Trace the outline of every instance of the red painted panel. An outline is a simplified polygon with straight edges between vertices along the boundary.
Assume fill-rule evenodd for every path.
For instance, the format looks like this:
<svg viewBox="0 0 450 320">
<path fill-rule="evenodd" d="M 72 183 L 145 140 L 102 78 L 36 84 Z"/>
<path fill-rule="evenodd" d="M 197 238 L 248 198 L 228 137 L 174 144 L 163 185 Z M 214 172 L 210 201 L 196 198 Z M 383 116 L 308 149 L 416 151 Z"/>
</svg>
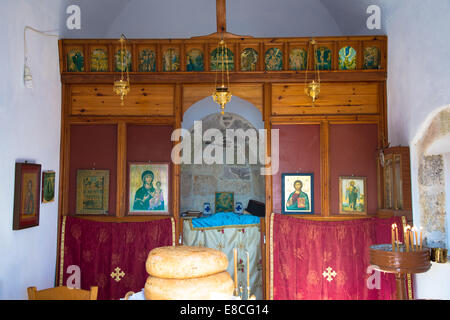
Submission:
<svg viewBox="0 0 450 320">
<path fill-rule="evenodd" d="M 378 131 L 376 124 L 336 124 L 330 126 L 330 206 L 331 214 L 339 214 L 339 176 L 365 176 L 367 185 L 367 208 L 369 214 L 376 214 L 378 204 L 377 195 L 377 151 Z"/>
<path fill-rule="evenodd" d="M 271 129 L 279 129 L 279 170 L 277 174 L 273 176 L 273 212 L 281 213 L 282 190 L 281 177 L 282 173 L 314 173 L 314 210 L 317 215 L 321 213 L 320 154 L 320 125 L 274 125 Z"/>
<path fill-rule="evenodd" d="M 109 203 L 109 215 L 114 215 L 116 208 L 117 164 L 117 125 L 71 125 L 70 132 L 70 159 L 69 182 L 69 214 L 75 214 L 76 210 L 76 194 L 77 172 L 80 169 L 89 170 L 94 168 L 100 170 L 110 170 Z"/>
<path fill-rule="evenodd" d="M 158 162 L 164 162 L 171 161 L 171 154 L 172 146 L 171 135 L 173 130 L 172 126 L 160 126 L 138 125 L 129 125 L 127 128 L 127 162 L 145 162 L 149 161 Z"/>
</svg>

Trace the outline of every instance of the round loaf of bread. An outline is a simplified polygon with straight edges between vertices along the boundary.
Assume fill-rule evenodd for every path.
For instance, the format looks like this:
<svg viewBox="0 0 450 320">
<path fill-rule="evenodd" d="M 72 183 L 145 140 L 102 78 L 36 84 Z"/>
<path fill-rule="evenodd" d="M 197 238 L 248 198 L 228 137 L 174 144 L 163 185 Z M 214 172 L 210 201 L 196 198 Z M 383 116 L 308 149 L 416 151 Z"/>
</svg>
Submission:
<svg viewBox="0 0 450 320">
<path fill-rule="evenodd" d="M 203 277 L 188 279 L 166 279 L 149 276 L 147 279 L 144 289 L 144 295 L 147 300 L 215 300 L 230 299 L 233 293 L 233 282 L 228 272 L 224 271 L 219 273 Z"/>
<path fill-rule="evenodd" d="M 149 275 L 160 278 L 173 279 L 188 279 L 207 276 L 221 272 L 226 270 L 228 266 L 228 260 L 226 254 L 218 250 L 210 248 L 189 246 L 168 246 L 164 247 L 159 247 L 151 250 L 146 261 L 146 270 Z"/>
</svg>

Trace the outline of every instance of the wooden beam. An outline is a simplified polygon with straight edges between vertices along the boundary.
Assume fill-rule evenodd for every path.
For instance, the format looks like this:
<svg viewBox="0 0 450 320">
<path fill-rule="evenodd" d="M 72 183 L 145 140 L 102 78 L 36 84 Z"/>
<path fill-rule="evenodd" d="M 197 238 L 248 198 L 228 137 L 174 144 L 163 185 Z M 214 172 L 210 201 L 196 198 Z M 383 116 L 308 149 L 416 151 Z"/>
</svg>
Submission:
<svg viewBox="0 0 450 320">
<path fill-rule="evenodd" d="M 226 0 L 216 0 L 216 15 L 217 29 L 217 33 L 221 33 L 226 32 Z"/>
<path fill-rule="evenodd" d="M 141 83 L 151 84 L 196 83 L 215 83 L 216 77 L 216 72 L 153 72 L 145 73 L 133 72 L 129 74 L 131 85 Z M 289 71 L 266 72 L 262 71 L 250 72 L 230 72 L 229 77 L 230 83 L 275 83 L 290 82 L 305 83 L 305 72 L 301 71 L 295 72 Z M 368 72 L 362 71 L 347 72 L 343 71 L 325 71 L 320 74 L 321 82 L 353 82 L 376 81 L 384 81 L 388 78 L 386 71 L 379 71 L 377 70 Z M 62 83 L 71 84 L 98 84 L 103 83 L 112 85 L 114 78 L 121 75 L 114 73 L 103 74 L 75 73 L 64 73 L 61 77 Z M 314 75 L 308 72 L 307 81 L 313 80 Z"/>
</svg>

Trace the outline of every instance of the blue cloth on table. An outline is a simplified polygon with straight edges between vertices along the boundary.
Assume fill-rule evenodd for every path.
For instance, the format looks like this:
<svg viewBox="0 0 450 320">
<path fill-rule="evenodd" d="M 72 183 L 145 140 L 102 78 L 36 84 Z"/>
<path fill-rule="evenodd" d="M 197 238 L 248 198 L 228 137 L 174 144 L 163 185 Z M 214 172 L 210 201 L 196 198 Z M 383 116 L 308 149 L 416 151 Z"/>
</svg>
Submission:
<svg viewBox="0 0 450 320">
<path fill-rule="evenodd" d="M 224 226 L 240 225 L 259 224 L 260 222 L 260 218 L 256 216 L 250 215 L 239 215 L 233 212 L 218 212 L 208 217 L 204 217 L 196 218 L 192 219 L 192 226 L 195 228 L 217 227 Z"/>
</svg>

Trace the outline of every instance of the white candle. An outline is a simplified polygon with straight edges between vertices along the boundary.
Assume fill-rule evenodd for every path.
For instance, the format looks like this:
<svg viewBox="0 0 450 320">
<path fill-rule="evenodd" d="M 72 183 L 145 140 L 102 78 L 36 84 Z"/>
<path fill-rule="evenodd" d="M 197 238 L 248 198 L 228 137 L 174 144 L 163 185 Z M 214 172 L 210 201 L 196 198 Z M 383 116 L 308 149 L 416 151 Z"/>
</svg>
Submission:
<svg viewBox="0 0 450 320">
<path fill-rule="evenodd" d="M 249 276 L 250 263 L 249 262 L 249 254 L 247 251 L 247 287 L 250 287 Z"/>
<path fill-rule="evenodd" d="M 394 232 L 395 228 L 395 224 L 392 225 L 391 235 L 392 247 L 392 251 L 395 251 L 395 234 Z"/>
<path fill-rule="evenodd" d="M 407 252 L 409 252 L 409 241 L 408 226 L 406 226 L 403 231 L 404 231 L 404 240 L 406 251 Z"/>
<path fill-rule="evenodd" d="M 234 248 L 234 279 L 235 289 L 237 289 L 237 250 L 238 249 Z"/>
</svg>

